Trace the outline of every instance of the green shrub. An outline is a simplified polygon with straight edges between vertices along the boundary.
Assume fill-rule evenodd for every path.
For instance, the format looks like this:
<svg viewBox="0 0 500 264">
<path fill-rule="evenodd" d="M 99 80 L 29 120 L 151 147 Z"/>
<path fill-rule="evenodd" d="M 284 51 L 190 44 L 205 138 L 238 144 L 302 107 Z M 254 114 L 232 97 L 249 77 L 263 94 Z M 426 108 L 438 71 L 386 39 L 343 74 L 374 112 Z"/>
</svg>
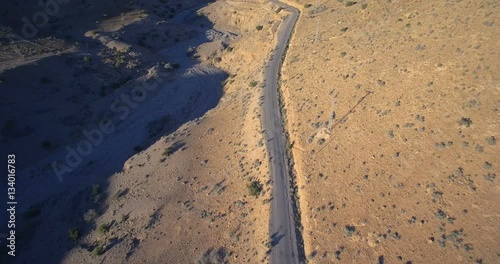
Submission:
<svg viewBox="0 0 500 264">
<path fill-rule="evenodd" d="M 91 193 L 93 196 L 98 194 L 101 193 L 101 189 L 99 184 L 94 184 L 92 187 L 92 191 Z"/>
<path fill-rule="evenodd" d="M 102 254 L 104 250 L 104 247 L 101 245 L 96 246 L 93 250 L 92 253 L 93 256 L 98 256 Z"/>
<path fill-rule="evenodd" d="M 352 237 L 355 233 L 356 230 L 355 226 L 350 225 L 346 225 L 344 228 L 344 234 L 348 237 Z"/>
<path fill-rule="evenodd" d="M 105 223 L 99 226 L 97 230 L 98 234 L 103 235 L 105 235 L 108 231 L 109 233 L 109 224 Z"/>
<path fill-rule="evenodd" d="M 74 241 L 78 240 L 79 236 L 80 236 L 79 231 L 77 228 L 73 228 L 68 231 L 68 236 L 70 240 Z"/>
<path fill-rule="evenodd" d="M 307 8 L 311 7 L 313 5 L 311 4 L 304 4 L 304 7 Z"/>
<path fill-rule="evenodd" d="M 258 82 L 256 81 L 251 81 L 249 85 L 251 86 L 249 87 L 253 87 L 257 86 Z"/>
<path fill-rule="evenodd" d="M 120 51 L 116 51 L 115 54 L 114 66 L 115 68 L 119 68 L 121 65 L 125 63 L 125 55 Z"/>
<path fill-rule="evenodd" d="M 472 124 L 473 123 L 471 119 L 469 118 L 463 117 L 458 121 L 459 125 L 467 127 L 470 127 Z"/>
<path fill-rule="evenodd" d="M 89 209 L 84 215 L 84 221 L 87 223 L 89 223 L 93 221 L 99 216 L 95 210 L 93 209 Z"/>
<path fill-rule="evenodd" d="M 258 29 L 259 31 L 263 29 L 263 26 L 261 25 L 257 25 L 256 27 L 257 31 Z"/>
<path fill-rule="evenodd" d="M 115 201 L 122 197 L 123 192 L 120 188 L 111 198 L 112 201 Z"/>
<path fill-rule="evenodd" d="M 357 4 L 357 2 L 353 1 L 347 1 L 345 4 L 345 6 L 349 7 L 350 6 Z"/>
<path fill-rule="evenodd" d="M 95 184 L 92 186 L 91 195 L 92 199 L 94 203 L 98 203 L 100 202 L 102 197 L 101 188 L 99 184 Z"/>
<path fill-rule="evenodd" d="M 172 147 L 169 147 L 165 148 L 163 153 L 162 154 L 162 155 L 167 157 L 171 155 L 173 152 L 173 151 Z"/>
<path fill-rule="evenodd" d="M 86 63 L 90 63 L 92 61 L 92 57 L 88 56 L 84 56 L 83 59 L 84 62 Z"/>
<path fill-rule="evenodd" d="M 120 222 L 122 222 L 122 223 L 128 220 L 129 219 L 129 215 L 127 214 L 122 214 L 120 218 Z"/>
<path fill-rule="evenodd" d="M 262 191 L 263 187 L 261 183 L 258 181 L 252 181 L 247 187 L 249 191 L 252 196 L 259 196 Z"/>
<path fill-rule="evenodd" d="M 228 263 L 228 262 L 227 258 L 231 256 L 232 254 L 231 252 L 226 249 L 222 247 L 216 250 L 212 249 L 207 250 L 201 257 L 201 258 L 194 263 L 199 264 L 213 264 L 218 263 L 216 264 Z"/>
</svg>

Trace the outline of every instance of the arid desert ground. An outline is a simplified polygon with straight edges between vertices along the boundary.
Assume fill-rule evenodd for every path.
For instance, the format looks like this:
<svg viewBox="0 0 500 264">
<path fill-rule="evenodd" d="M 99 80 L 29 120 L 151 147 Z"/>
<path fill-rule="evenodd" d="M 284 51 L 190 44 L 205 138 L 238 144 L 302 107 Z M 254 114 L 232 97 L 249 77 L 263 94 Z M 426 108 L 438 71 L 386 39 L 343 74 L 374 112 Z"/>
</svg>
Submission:
<svg viewBox="0 0 500 264">
<path fill-rule="evenodd" d="M 292 139 L 301 206 L 303 231 L 307 257 L 314 263 L 499 263 L 500 189 L 496 177 L 499 173 L 500 101 L 500 45 L 498 31 L 500 8 L 498 1 L 358 1 L 324 1 L 303 10 L 283 68 L 283 90 L 286 97 L 288 127 Z M 335 118 L 330 122 L 333 111 Z"/>
<path fill-rule="evenodd" d="M 17 196 L 16 258 L 9 257 L 2 238 L 0 263 L 282 263 L 268 255 L 275 245 L 270 230 L 272 179 L 261 115 L 266 66 L 277 44 L 277 33 L 290 13 L 271 1 L 239 1 L 163 0 L 123 1 L 73 0 L 69 1 L 43 1 L 46 7 L 26 1 L 13 1 L 0 8 L 0 135 L 2 157 L 15 152 L 17 162 Z M 295 220 L 303 242 L 305 257 L 300 263 L 500 263 L 500 248 L 500 149 L 500 2 L 494 0 L 414 1 L 393 0 L 327 1 L 284 0 L 301 11 L 280 70 L 280 90 L 287 147 L 293 166 L 293 185 L 301 214 Z M 46 13 L 47 21 L 36 20 L 36 14 Z M 6 180 L 2 175 L 2 192 L 6 192 Z"/>
</svg>

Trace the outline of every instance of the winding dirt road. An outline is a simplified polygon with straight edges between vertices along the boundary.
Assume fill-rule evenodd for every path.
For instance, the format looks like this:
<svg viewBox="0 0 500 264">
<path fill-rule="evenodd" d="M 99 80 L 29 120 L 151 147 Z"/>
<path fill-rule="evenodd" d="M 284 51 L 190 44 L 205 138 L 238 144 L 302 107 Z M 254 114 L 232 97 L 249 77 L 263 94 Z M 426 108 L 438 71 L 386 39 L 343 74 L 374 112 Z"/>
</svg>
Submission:
<svg viewBox="0 0 500 264">
<path fill-rule="evenodd" d="M 271 202 L 271 216 L 270 223 L 271 245 L 271 263 L 281 263 L 285 264 L 300 263 L 301 256 L 298 245 L 296 227 L 294 220 L 294 206 L 291 195 L 290 177 L 285 148 L 284 132 L 282 118 L 278 99 L 279 79 L 279 75 L 281 68 L 281 63 L 284 57 L 292 32 L 294 26 L 299 16 L 299 11 L 295 8 L 280 2 L 274 2 L 279 6 L 291 12 L 290 13 L 278 30 L 278 40 L 277 45 L 265 69 L 265 78 L 263 95 L 264 99 L 262 106 L 262 124 L 266 135 L 267 147 L 270 160 L 270 169 L 273 185 L 273 198 Z"/>
</svg>

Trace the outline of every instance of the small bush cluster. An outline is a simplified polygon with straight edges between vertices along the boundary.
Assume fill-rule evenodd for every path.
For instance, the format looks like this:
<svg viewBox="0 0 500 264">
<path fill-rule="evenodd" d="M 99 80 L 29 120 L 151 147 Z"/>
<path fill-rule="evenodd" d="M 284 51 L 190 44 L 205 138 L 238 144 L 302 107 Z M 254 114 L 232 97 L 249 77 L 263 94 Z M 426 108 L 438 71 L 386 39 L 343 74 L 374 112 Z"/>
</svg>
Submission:
<svg viewBox="0 0 500 264">
<path fill-rule="evenodd" d="M 108 231 L 109 233 L 109 224 L 104 223 L 106 224 L 101 224 L 98 228 L 97 230 L 98 234 L 103 235 L 105 235 Z"/>
<path fill-rule="evenodd" d="M 97 212 L 93 209 L 89 209 L 84 215 L 84 221 L 87 223 L 89 223 L 95 220 L 98 216 Z"/>
<path fill-rule="evenodd" d="M 252 181 L 247 187 L 249 191 L 252 196 L 259 196 L 262 191 L 263 188 L 262 184 L 258 181 Z"/>
<path fill-rule="evenodd" d="M 172 147 L 169 147 L 165 148 L 163 153 L 162 155 L 166 157 L 171 156 L 169 155 L 173 154 L 173 150 Z"/>
<path fill-rule="evenodd" d="M 90 63 L 92 61 L 92 57 L 88 56 L 84 56 L 83 59 L 84 62 L 86 63 Z"/>
<path fill-rule="evenodd" d="M 462 117 L 458 122 L 458 124 L 462 126 L 469 127 L 471 126 L 473 122 L 472 121 L 470 118 Z"/>
<path fill-rule="evenodd" d="M 229 251 L 222 247 L 216 250 L 210 249 L 206 251 L 196 263 L 197 264 L 220 264 L 227 263 L 227 258 L 231 256 L 232 255 Z"/>
<path fill-rule="evenodd" d="M 99 203 L 101 201 L 102 197 L 101 188 L 99 184 L 95 184 L 92 186 L 91 195 L 92 199 L 94 203 Z"/>
<path fill-rule="evenodd" d="M 93 250 L 92 253 L 93 256 L 98 256 L 102 254 L 104 250 L 104 247 L 101 245 L 96 246 Z"/>
<path fill-rule="evenodd" d="M 73 228 L 68 231 L 68 236 L 70 240 L 74 241 L 78 240 L 79 236 L 80 236 L 79 231 L 77 228 Z"/>
</svg>

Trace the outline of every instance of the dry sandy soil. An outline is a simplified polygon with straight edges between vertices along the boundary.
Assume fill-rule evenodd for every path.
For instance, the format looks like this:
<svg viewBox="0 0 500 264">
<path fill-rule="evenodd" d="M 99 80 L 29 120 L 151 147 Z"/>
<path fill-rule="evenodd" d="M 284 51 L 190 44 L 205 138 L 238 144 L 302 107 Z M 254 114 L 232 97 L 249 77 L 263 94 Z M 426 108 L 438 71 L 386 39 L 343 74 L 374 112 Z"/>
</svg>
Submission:
<svg viewBox="0 0 500 264">
<path fill-rule="evenodd" d="M 283 89 L 287 109 L 288 129 L 291 134 L 296 165 L 306 253 L 310 263 L 494 263 L 500 262 L 500 197 L 499 176 L 500 100 L 500 39 L 498 33 L 500 6 L 499 1 L 343 1 L 295 2 L 303 11 L 295 32 L 283 69 Z"/>
<path fill-rule="evenodd" d="M 199 260 L 219 259 L 237 263 L 267 261 L 270 189 L 265 144 L 260 126 L 260 102 L 263 67 L 275 43 L 275 32 L 286 13 L 267 2 L 219 1 L 207 4 L 200 1 L 153 1 L 104 3 L 100 1 L 74 1 L 60 7 L 58 15 L 32 39 L 19 38 L 17 18 L 24 14 L 4 12 L 0 52 L 1 58 L 0 87 L 7 94 L 0 99 L 2 135 L 2 155 L 15 150 L 18 159 L 18 256 L 13 263 L 192 263 Z M 57 177 L 52 169 L 66 170 L 68 147 L 78 149 L 78 144 L 90 140 L 83 131 L 94 131 L 102 120 L 109 120 L 115 128 L 95 144 L 69 172 Z M 141 99 L 131 106 L 122 100 L 118 106 L 128 111 L 113 111 L 112 104 L 124 95 Z M 252 181 L 258 181 L 265 186 L 259 197 L 250 196 L 247 186 Z M 20 2 L 7 10 L 24 10 L 27 17 L 38 8 Z M 157 84 L 152 90 L 138 90 L 134 88 Z M 99 256 L 92 255 L 100 246 L 102 250 Z"/>
<path fill-rule="evenodd" d="M 190 263 L 217 259 L 234 263 L 267 262 L 270 187 L 265 146 L 260 121 L 262 69 L 276 41 L 275 32 L 286 13 L 265 1 L 139 1 L 69 0 L 32 39 L 20 39 L 21 16 L 30 17 L 41 8 L 23 1 L 7 4 L 0 14 L 0 89 L 5 93 L 0 99 L 1 156 L 14 151 L 18 161 L 18 257 L 12 263 Z M 500 196 L 499 179 L 500 61 L 500 40 L 498 33 L 500 5 L 497 1 L 310 1 L 289 2 L 302 10 L 284 65 L 282 85 L 297 174 L 305 248 L 309 263 L 499 263 Z M 115 126 L 68 172 L 57 178 L 52 167 L 64 168 L 68 150 L 89 139 L 83 132 L 97 129 L 101 120 L 108 120 Z M 265 185 L 259 197 L 250 196 L 247 185 L 255 179 Z M 133 107 L 123 101 L 123 95 L 141 99 Z M 112 111 L 115 100 L 126 111 Z M 135 89 L 154 84 L 151 90 Z"/>
</svg>

